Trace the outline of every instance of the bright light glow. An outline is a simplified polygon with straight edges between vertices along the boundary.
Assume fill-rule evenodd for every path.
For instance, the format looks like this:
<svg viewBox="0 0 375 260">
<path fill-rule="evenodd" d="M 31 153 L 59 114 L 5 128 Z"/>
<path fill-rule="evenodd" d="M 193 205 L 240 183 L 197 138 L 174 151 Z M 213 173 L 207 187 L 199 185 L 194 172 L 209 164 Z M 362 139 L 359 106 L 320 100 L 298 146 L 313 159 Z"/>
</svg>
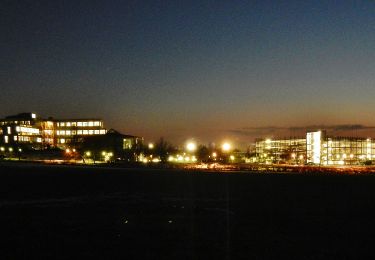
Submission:
<svg viewBox="0 0 375 260">
<path fill-rule="evenodd" d="M 31 116 L 32 119 L 35 119 L 36 118 L 36 114 L 32 113 Z"/>
<path fill-rule="evenodd" d="M 76 152 L 76 149 L 71 150 L 74 152 Z"/>
<path fill-rule="evenodd" d="M 189 162 L 190 161 L 190 157 L 185 157 L 185 161 Z"/>
<path fill-rule="evenodd" d="M 19 127 L 15 129 L 19 132 L 21 132 L 31 134 L 39 134 L 39 129 L 35 128 L 27 127 Z"/>
<path fill-rule="evenodd" d="M 4 136 L 4 142 L 7 143 L 9 142 L 9 137 L 8 136 Z"/>
<path fill-rule="evenodd" d="M 270 144 L 271 143 L 271 139 L 267 139 L 265 140 L 266 144 Z"/>
<path fill-rule="evenodd" d="M 291 156 L 294 160 L 296 158 L 296 154 L 294 153 L 292 153 Z"/>
<path fill-rule="evenodd" d="M 350 158 L 353 159 L 354 157 L 354 155 L 352 154 L 350 154 Z"/>
<path fill-rule="evenodd" d="M 12 152 L 13 150 L 13 148 L 11 147 L 9 147 L 9 151 Z"/>
<path fill-rule="evenodd" d="M 299 157 L 300 160 L 303 160 L 304 158 L 303 154 L 302 156 L 301 154 Z"/>
<path fill-rule="evenodd" d="M 194 156 L 192 156 L 192 161 L 195 162 L 197 161 L 197 158 Z"/>
<path fill-rule="evenodd" d="M 106 154 L 105 150 L 104 152 L 103 150 L 102 155 L 105 156 Z"/>
<path fill-rule="evenodd" d="M 157 163 L 161 161 L 157 158 L 155 158 L 151 161 L 155 163 Z"/>
<path fill-rule="evenodd" d="M 148 146 L 149 149 L 153 149 L 154 148 L 154 144 L 153 143 L 149 143 Z"/>
<path fill-rule="evenodd" d="M 111 152 L 107 154 L 109 157 L 113 156 L 113 153 Z"/>
<path fill-rule="evenodd" d="M 321 162 L 321 141 L 322 133 L 321 131 L 317 131 L 315 132 L 311 132 L 307 133 L 307 142 L 306 140 L 307 146 L 308 158 L 311 158 L 307 161 L 310 162 L 311 162 L 315 164 L 320 164 Z"/>
<path fill-rule="evenodd" d="M 187 143 L 186 147 L 189 152 L 192 152 L 196 150 L 196 144 L 192 142 L 188 142 L 190 143 Z"/>
<path fill-rule="evenodd" d="M 217 153 L 215 151 L 214 153 L 213 151 L 212 156 L 216 158 L 217 157 Z"/>
<path fill-rule="evenodd" d="M 148 163 L 148 159 L 146 158 L 144 158 L 143 161 L 143 163 Z"/>
<path fill-rule="evenodd" d="M 71 152 L 70 149 L 66 149 L 65 152 L 68 154 Z"/>
<path fill-rule="evenodd" d="M 234 161 L 235 160 L 235 156 L 231 155 L 230 158 L 231 161 Z"/>
<path fill-rule="evenodd" d="M 91 157 L 91 152 L 89 151 L 88 151 L 84 154 L 89 157 L 90 155 Z"/>
<path fill-rule="evenodd" d="M 231 149 L 231 145 L 228 143 L 224 143 L 222 146 L 223 151 L 229 151 Z"/>
<path fill-rule="evenodd" d="M 17 150 L 20 152 L 22 152 L 22 149 L 20 148 Z"/>
<path fill-rule="evenodd" d="M 4 147 L 0 147 L 0 149 L 3 153 L 5 150 L 5 148 Z"/>
<path fill-rule="evenodd" d="M 169 156 L 168 161 L 173 162 L 175 159 L 173 156 Z"/>
</svg>

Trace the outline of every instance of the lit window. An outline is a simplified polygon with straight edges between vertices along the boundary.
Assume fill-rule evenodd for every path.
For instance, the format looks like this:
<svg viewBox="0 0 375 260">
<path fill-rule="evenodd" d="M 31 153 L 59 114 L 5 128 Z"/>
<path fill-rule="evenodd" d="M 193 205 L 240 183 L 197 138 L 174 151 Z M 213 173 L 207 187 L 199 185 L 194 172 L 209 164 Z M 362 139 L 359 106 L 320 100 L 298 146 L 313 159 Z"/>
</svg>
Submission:
<svg viewBox="0 0 375 260">
<path fill-rule="evenodd" d="M 32 113 L 31 116 L 31 118 L 35 119 L 36 118 L 36 114 Z"/>
<path fill-rule="evenodd" d="M 94 127 L 94 123 L 92 122 L 88 122 L 88 126 L 92 127 L 93 125 Z"/>
<path fill-rule="evenodd" d="M 83 135 L 87 135 L 88 134 L 88 130 L 83 130 Z"/>
<path fill-rule="evenodd" d="M 77 125 L 77 126 L 82 127 L 82 122 L 78 122 Z"/>
<path fill-rule="evenodd" d="M 73 130 L 72 133 L 72 135 L 76 135 L 77 133 L 77 131 Z"/>
<path fill-rule="evenodd" d="M 94 130 L 89 130 L 89 135 L 93 135 L 94 134 Z"/>
<path fill-rule="evenodd" d="M 7 130 L 8 134 L 11 134 L 11 127 L 7 127 Z"/>
<path fill-rule="evenodd" d="M 42 141 L 42 140 L 39 136 L 37 139 L 38 144 L 39 143 L 43 142 Z"/>
<path fill-rule="evenodd" d="M 76 122 L 72 122 L 72 126 L 76 126 Z"/>
<path fill-rule="evenodd" d="M 105 134 L 105 130 L 100 130 L 100 134 Z"/>
<path fill-rule="evenodd" d="M 96 126 L 100 126 L 100 122 L 99 121 L 95 121 L 94 125 Z"/>
<path fill-rule="evenodd" d="M 66 133 L 66 135 L 71 135 L 71 131 L 69 130 L 67 130 Z"/>
<path fill-rule="evenodd" d="M 9 142 L 9 140 L 8 136 L 4 136 L 4 142 L 7 143 Z"/>
<path fill-rule="evenodd" d="M 96 135 L 101 133 L 100 132 L 99 130 L 95 130 L 95 133 Z"/>
<path fill-rule="evenodd" d="M 61 138 L 60 141 L 60 143 L 65 143 L 65 139 L 63 138 Z"/>
<path fill-rule="evenodd" d="M 17 141 L 18 137 L 16 136 L 14 136 L 14 141 Z"/>
<path fill-rule="evenodd" d="M 82 130 L 78 130 L 77 133 L 78 135 L 82 135 L 83 134 Z"/>
<path fill-rule="evenodd" d="M 70 121 L 69 123 L 68 121 L 66 124 L 67 127 L 70 127 L 71 125 Z"/>
<path fill-rule="evenodd" d="M 59 121 L 57 124 L 57 127 L 61 126 L 60 125 Z"/>
<path fill-rule="evenodd" d="M 88 122 L 83 122 L 83 126 L 86 127 L 88 126 Z"/>
<path fill-rule="evenodd" d="M 63 126 L 61 127 L 65 126 L 65 123 L 61 122 L 63 123 L 60 123 L 60 126 Z"/>
</svg>

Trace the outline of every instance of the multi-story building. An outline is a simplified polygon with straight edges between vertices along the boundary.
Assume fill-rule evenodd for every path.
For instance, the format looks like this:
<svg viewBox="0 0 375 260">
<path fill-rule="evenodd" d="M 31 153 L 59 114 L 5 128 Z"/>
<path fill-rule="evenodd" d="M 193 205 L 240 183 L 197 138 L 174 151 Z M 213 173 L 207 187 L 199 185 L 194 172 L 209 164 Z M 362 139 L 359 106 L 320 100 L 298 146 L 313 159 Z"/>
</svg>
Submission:
<svg viewBox="0 0 375 260">
<path fill-rule="evenodd" d="M 56 146 L 63 148 L 68 147 L 73 147 L 81 143 L 85 137 L 96 135 L 103 135 L 106 133 L 106 129 L 104 127 L 103 121 L 99 119 L 68 119 L 64 120 L 55 120 L 55 132 Z"/>
<path fill-rule="evenodd" d="M 306 157 L 306 139 L 302 138 L 294 137 L 287 139 L 276 139 L 276 140 L 268 138 L 266 139 L 257 139 L 255 149 L 256 154 L 257 162 L 263 163 L 290 164 L 303 164 Z"/>
<path fill-rule="evenodd" d="M 356 165 L 369 163 L 373 160 L 375 160 L 375 141 L 369 138 L 333 136 L 328 136 L 325 131 L 311 131 L 306 133 L 306 138 L 272 139 L 256 139 L 256 161 L 260 163 L 276 163 L 299 164 L 326 165 Z"/>
<path fill-rule="evenodd" d="M 17 115 L 13 116 L 9 116 L 4 119 L 0 119 L 0 143 L 11 146 L 12 145 L 23 146 L 27 145 L 37 149 L 41 148 L 42 144 L 42 132 L 39 126 L 38 121 L 36 114 L 32 113 L 24 113 Z"/>
<path fill-rule="evenodd" d="M 357 165 L 372 161 L 375 157 L 375 141 L 369 138 L 351 137 L 338 137 L 328 136 L 325 131 L 316 131 L 314 132 L 308 132 L 306 136 L 307 159 L 307 163 L 322 165 Z"/>
<path fill-rule="evenodd" d="M 14 116 L 9 116 L 4 119 L 0 119 L 0 144 L 8 146 L 26 146 L 32 149 L 44 149 L 50 147 L 56 147 L 63 148 L 74 147 L 82 143 L 84 137 L 95 135 L 103 135 L 107 132 L 101 119 L 79 119 L 59 120 L 50 118 L 46 119 L 39 118 L 35 113 L 22 113 Z"/>
</svg>

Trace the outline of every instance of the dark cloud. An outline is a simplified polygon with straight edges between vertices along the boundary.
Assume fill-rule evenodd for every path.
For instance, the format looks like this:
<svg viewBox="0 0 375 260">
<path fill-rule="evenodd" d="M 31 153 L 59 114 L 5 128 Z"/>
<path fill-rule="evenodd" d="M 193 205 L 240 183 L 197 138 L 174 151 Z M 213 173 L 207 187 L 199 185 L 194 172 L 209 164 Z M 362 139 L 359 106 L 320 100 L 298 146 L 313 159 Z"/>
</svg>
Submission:
<svg viewBox="0 0 375 260">
<path fill-rule="evenodd" d="M 314 125 L 291 127 L 278 127 L 274 126 L 258 127 L 245 127 L 238 129 L 231 129 L 227 130 L 228 133 L 245 137 L 250 137 L 257 138 L 255 137 L 274 136 L 303 136 L 306 131 L 325 130 L 330 134 L 333 134 L 349 132 L 370 130 L 374 130 L 375 126 L 366 126 L 358 124 L 342 124 L 340 125 Z"/>
</svg>

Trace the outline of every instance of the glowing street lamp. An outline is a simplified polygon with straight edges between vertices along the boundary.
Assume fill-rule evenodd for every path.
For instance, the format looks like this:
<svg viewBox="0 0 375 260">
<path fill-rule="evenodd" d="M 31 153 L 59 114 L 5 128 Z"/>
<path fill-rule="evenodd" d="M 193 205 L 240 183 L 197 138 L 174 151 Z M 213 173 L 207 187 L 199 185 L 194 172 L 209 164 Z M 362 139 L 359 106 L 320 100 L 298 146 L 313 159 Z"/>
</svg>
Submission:
<svg viewBox="0 0 375 260">
<path fill-rule="evenodd" d="M 192 152 L 196 150 L 196 144 L 192 142 L 188 142 L 190 143 L 187 143 L 186 147 L 189 152 Z"/>
<path fill-rule="evenodd" d="M 4 147 L 0 147 L 0 151 L 3 152 L 5 151 L 5 148 Z"/>
<path fill-rule="evenodd" d="M 153 143 L 149 143 L 148 146 L 148 147 L 150 150 L 154 148 L 154 144 Z"/>
<path fill-rule="evenodd" d="M 231 149 L 231 145 L 230 144 L 226 142 L 226 144 L 225 142 L 222 146 L 222 150 L 225 152 L 229 151 Z"/>
<path fill-rule="evenodd" d="M 88 157 L 92 156 L 91 155 L 91 152 L 89 151 L 88 151 L 84 154 Z"/>
</svg>

